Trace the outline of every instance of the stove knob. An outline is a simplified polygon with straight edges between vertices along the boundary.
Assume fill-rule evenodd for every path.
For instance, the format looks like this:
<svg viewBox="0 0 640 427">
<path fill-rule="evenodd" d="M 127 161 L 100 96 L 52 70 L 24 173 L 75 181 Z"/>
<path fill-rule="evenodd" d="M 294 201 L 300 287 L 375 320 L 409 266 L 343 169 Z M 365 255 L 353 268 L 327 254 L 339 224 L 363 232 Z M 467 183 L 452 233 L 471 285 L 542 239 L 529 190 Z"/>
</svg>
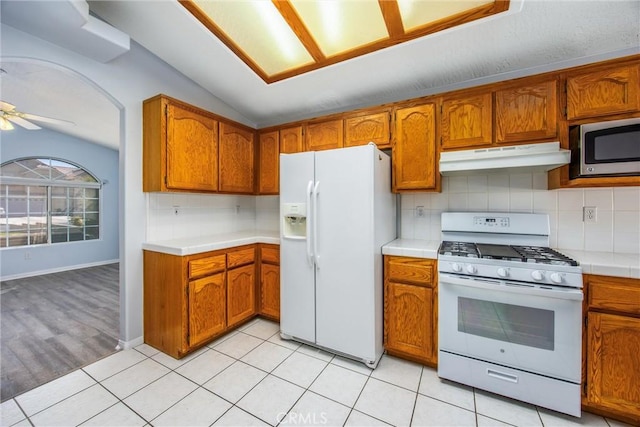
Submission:
<svg viewBox="0 0 640 427">
<path fill-rule="evenodd" d="M 462 266 L 460 264 L 456 263 L 452 263 L 451 267 L 454 272 L 461 272 L 462 270 Z"/>
<path fill-rule="evenodd" d="M 477 269 L 476 266 L 469 264 L 471 265 L 467 265 L 466 270 L 469 274 L 473 274 L 477 273 Z"/>
<path fill-rule="evenodd" d="M 497 270 L 497 275 L 502 278 L 505 278 L 509 276 L 509 272 L 508 268 L 500 267 Z"/>
<path fill-rule="evenodd" d="M 550 274 L 550 279 L 552 283 L 558 284 L 562 283 L 563 279 L 561 274 L 556 272 L 554 272 Z"/>
<path fill-rule="evenodd" d="M 531 272 L 531 277 L 536 281 L 540 281 L 544 279 L 544 274 L 543 272 L 539 270 L 536 270 Z"/>
</svg>

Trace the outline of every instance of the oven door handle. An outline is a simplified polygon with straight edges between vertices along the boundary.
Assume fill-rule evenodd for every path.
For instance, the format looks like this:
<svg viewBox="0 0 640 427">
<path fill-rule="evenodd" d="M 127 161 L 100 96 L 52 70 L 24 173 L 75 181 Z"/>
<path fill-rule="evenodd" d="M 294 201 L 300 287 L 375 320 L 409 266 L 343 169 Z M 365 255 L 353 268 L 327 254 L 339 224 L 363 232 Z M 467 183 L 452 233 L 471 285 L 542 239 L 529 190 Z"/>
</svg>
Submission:
<svg viewBox="0 0 640 427">
<path fill-rule="evenodd" d="M 477 277 L 463 277 L 445 273 L 440 273 L 439 278 L 439 286 L 454 285 L 473 288 L 512 293 L 569 300 L 583 301 L 583 293 L 581 289 L 577 288 L 561 288 L 557 287 L 541 288 L 537 285 L 518 284 L 514 282 L 509 282 L 493 279 L 485 279 Z"/>
</svg>

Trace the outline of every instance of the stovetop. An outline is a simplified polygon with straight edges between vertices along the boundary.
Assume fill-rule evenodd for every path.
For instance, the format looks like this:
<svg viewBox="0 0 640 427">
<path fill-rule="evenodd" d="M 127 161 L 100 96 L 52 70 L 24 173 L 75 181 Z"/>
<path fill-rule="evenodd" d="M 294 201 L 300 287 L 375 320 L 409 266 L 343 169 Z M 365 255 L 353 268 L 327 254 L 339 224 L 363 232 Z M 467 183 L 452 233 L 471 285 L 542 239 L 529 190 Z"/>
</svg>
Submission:
<svg viewBox="0 0 640 427">
<path fill-rule="evenodd" d="M 539 264 L 571 266 L 578 266 L 578 262 L 548 247 L 517 245 L 491 244 L 450 241 L 443 241 L 440 246 L 439 251 L 439 255 L 470 258 L 492 259 L 497 260 Z"/>
</svg>

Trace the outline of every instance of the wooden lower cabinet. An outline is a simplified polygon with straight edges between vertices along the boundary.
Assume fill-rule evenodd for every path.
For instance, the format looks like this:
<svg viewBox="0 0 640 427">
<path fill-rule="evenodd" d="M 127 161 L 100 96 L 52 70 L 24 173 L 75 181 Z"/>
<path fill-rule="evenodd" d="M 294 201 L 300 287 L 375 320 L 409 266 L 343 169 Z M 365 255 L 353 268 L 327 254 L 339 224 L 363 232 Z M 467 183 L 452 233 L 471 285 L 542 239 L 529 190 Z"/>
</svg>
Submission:
<svg viewBox="0 0 640 427">
<path fill-rule="evenodd" d="M 640 426 L 640 280 L 590 275 L 585 275 L 585 282 L 587 298 L 585 358 L 585 370 L 586 374 L 583 398 L 583 408 L 588 411 L 598 413 Z"/>
<path fill-rule="evenodd" d="M 259 313 L 263 316 L 276 321 L 280 320 L 280 277 L 279 254 L 279 245 L 274 245 L 260 244 L 260 290 Z"/>
<path fill-rule="evenodd" d="M 191 281 L 188 283 L 188 304 L 189 346 L 195 346 L 215 336 L 226 329 L 226 295 L 225 276 L 223 272 Z"/>
<path fill-rule="evenodd" d="M 433 366 L 437 363 L 437 289 L 436 260 L 389 256 L 385 256 L 384 309 L 384 346 L 388 353 Z"/>
<path fill-rule="evenodd" d="M 148 250 L 143 250 L 144 264 L 144 342 L 176 358 L 180 358 L 234 328 L 263 312 L 271 320 L 279 320 L 279 266 L 269 264 L 265 270 L 261 270 L 257 249 L 267 245 L 269 253 L 279 254 L 279 245 L 252 244 L 233 248 L 185 256 L 172 255 Z M 270 309 L 263 310 L 258 303 L 258 294 L 263 298 L 266 294 L 274 295 L 268 298 Z M 269 280 L 257 282 L 257 271 Z M 261 282 L 266 284 L 265 292 L 259 289 Z"/>
<path fill-rule="evenodd" d="M 256 288 L 255 264 L 252 264 L 233 269 L 227 271 L 227 320 L 228 326 L 233 326 L 251 317 L 255 314 L 255 300 Z"/>
</svg>

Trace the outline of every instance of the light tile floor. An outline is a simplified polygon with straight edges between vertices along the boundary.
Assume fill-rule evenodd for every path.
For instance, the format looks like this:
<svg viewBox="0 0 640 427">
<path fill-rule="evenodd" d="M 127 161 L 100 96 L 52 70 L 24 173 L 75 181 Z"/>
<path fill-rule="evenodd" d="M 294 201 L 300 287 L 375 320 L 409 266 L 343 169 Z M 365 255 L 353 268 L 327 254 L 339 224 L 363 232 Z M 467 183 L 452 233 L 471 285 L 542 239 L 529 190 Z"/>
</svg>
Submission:
<svg viewBox="0 0 640 427">
<path fill-rule="evenodd" d="M 120 352 L 3 403 L 1 408 L 1 426 L 65 426 L 78 425 L 101 426 L 260 426 L 273 425 L 376 426 L 500 426 L 505 425 L 530 426 L 574 426 L 579 425 L 621 427 L 625 424 L 587 413 L 578 419 L 439 379 L 433 369 L 385 355 L 375 371 L 363 365 L 305 345 L 279 339 L 278 324 L 257 319 L 181 360 L 176 360 L 146 345 Z"/>
</svg>

